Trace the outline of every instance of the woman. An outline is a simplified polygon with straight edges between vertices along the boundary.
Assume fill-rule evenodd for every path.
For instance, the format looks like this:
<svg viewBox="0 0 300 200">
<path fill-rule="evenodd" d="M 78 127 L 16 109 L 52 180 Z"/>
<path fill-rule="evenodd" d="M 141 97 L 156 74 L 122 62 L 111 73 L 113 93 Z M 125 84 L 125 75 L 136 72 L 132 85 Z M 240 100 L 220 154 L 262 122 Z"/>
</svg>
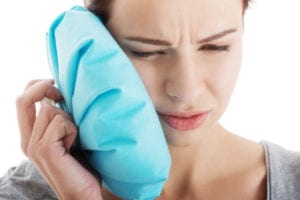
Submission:
<svg viewBox="0 0 300 200">
<path fill-rule="evenodd" d="M 116 1 L 95 1 L 86 4 L 90 9 L 104 19 L 107 27 L 134 64 L 142 79 L 159 115 L 172 158 L 172 165 L 169 177 L 159 199 L 287 199 L 299 199 L 300 193 L 296 191 L 300 185 L 296 177 L 300 175 L 299 154 L 291 153 L 269 143 L 258 144 L 233 134 L 221 126 L 218 122 L 226 108 L 236 81 L 241 63 L 243 27 L 243 16 L 248 2 L 239 0 L 192 0 L 182 1 L 178 0 L 142 1 L 138 0 Z M 116 199 L 118 198 L 101 186 L 95 177 L 75 159 L 69 154 L 69 150 L 76 136 L 77 129 L 68 115 L 47 103 L 43 102 L 40 111 L 36 117 L 35 104 L 46 97 L 56 101 L 62 100 L 62 96 L 54 86 L 52 80 L 36 80 L 29 83 L 25 91 L 17 100 L 17 108 L 23 151 L 30 159 L 39 172 L 29 163 L 25 163 L 17 170 L 10 172 L 4 183 L 8 186 L 0 191 L 12 191 L 4 197 L 26 197 L 33 199 L 57 198 L 62 199 Z M 31 188 L 24 186 L 12 178 L 16 176 L 26 177 L 24 173 L 30 177 Z"/>
</svg>

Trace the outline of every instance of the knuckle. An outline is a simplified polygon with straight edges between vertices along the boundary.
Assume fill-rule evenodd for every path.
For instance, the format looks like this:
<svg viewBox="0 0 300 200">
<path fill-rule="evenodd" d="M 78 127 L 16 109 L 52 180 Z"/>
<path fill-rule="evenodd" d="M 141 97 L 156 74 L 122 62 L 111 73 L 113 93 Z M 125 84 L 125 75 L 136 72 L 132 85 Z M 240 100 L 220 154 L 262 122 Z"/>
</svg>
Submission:
<svg viewBox="0 0 300 200">
<path fill-rule="evenodd" d="M 62 126 L 65 126 L 66 122 L 67 119 L 61 114 L 56 114 L 53 119 L 53 123 L 54 123 L 58 124 Z"/>
<path fill-rule="evenodd" d="M 29 86 L 30 86 L 38 82 L 42 81 L 42 79 L 31 79 L 33 80 L 29 80 L 27 84 Z"/>
<path fill-rule="evenodd" d="M 38 81 L 38 79 L 32 79 L 34 80 L 30 80 L 26 85 L 25 88 L 26 88 L 30 87 Z"/>
<path fill-rule="evenodd" d="M 47 157 L 48 153 L 46 152 L 48 152 L 46 146 L 41 144 L 37 146 L 36 146 L 33 151 L 34 151 L 35 158 L 43 158 Z"/>
<path fill-rule="evenodd" d="M 34 85 L 39 84 L 47 85 L 45 84 L 48 83 L 50 84 L 49 80 L 45 79 L 34 79 L 29 81 L 28 82 L 25 87 L 25 91 L 26 90 Z"/>
<path fill-rule="evenodd" d="M 28 156 L 28 143 L 23 141 L 21 143 L 21 149 L 23 153 L 27 156 Z"/>
<path fill-rule="evenodd" d="M 30 144 L 32 145 L 28 145 L 28 147 L 26 149 L 26 153 L 24 154 L 26 154 L 28 158 L 33 159 L 37 156 L 36 155 L 35 153 L 36 153 L 35 149 L 37 149 L 33 146 L 35 145 Z"/>
<path fill-rule="evenodd" d="M 45 114 L 52 114 L 54 112 L 52 107 L 50 105 L 46 104 L 41 104 L 40 111 L 40 113 Z"/>
<path fill-rule="evenodd" d="M 23 94 L 22 94 L 18 96 L 17 97 L 15 101 L 17 107 L 21 107 L 25 105 L 26 100 L 26 96 Z"/>
<path fill-rule="evenodd" d="M 51 119 L 51 121 L 56 123 L 60 123 L 66 120 L 67 120 L 71 121 L 71 117 L 68 114 L 61 110 L 56 107 L 53 106 L 47 103 L 43 104 L 42 104 L 39 111 L 39 115 L 44 116 L 48 116 L 49 119 Z"/>
<path fill-rule="evenodd" d="M 45 158 L 47 155 L 47 145 L 46 145 L 41 142 L 37 142 L 39 143 L 29 145 L 27 149 L 27 155 L 30 159 L 34 160 L 38 160 L 42 158 Z"/>
<path fill-rule="evenodd" d="M 42 80 L 38 83 L 42 85 L 40 86 L 45 90 L 50 89 L 48 88 L 53 88 L 53 83 L 52 85 L 49 81 L 45 80 Z"/>
<path fill-rule="evenodd" d="M 40 115 L 44 116 L 45 115 L 50 117 L 48 118 L 54 118 L 57 113 L 57 111 L 54 107 L 49 104 L 45 103 L 41 103 L 40 109 L 39 112 Z"/>
<path fill-rule="evenodd" d="M 72 121 L 62 114 L 58 114 L 54 117 L 53 121 L 53 125 L 54 123 L 55 125 L 58 129 L 63 130 L 68 133 L 77 133 L 77 127 Z"/>
<path fill-rule="evenodd" d="M 78 128 L 74 122 L 69 123 L 71 124 L 70 129 L 72 132 L 77 133 L 78 133 Z"/>
</svg>

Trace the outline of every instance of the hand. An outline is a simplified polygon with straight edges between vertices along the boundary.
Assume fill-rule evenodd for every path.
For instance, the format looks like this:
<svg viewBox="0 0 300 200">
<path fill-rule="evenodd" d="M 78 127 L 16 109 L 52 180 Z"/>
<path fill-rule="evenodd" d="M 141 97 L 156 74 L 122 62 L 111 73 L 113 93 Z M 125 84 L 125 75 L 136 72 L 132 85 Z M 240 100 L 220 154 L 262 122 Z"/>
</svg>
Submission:
<svg viewBox="0 0 300 200">
<path fill-rule="evenodd" d="M 57 101 L 62 100 L 62 96 L 58 90 L 53 86 L 54 80 L 34 80 L 29 83 L 23 94 L 18 97 L 16 102 L 18 122 L 21 135 L 21 146 L 23 151 L 32 161 L 39 171 L 47 181 L 55 192 L 59 199 L 89 199 L 102 200 L 101 189 L 97 179 L 74 158 L 69 152 L 77 134 L 77 128 L 72 121 L 71 117 L 58 108 L 45 101 L 47 99 Z M 38 114 L 36 115 L 36 102 L 41 102 L 41 106 Z"/>
</svg>

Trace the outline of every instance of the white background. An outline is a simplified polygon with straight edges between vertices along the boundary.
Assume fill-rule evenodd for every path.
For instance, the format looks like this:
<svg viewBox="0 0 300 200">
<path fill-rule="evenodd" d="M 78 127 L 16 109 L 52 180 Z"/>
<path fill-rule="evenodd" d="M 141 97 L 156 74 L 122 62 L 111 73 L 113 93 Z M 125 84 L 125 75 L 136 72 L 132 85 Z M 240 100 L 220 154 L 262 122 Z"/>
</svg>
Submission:
<svg viewBox="0 0 300 200">
<path fill-rule="evenodd" d="M 300 112 L 300 33 L 299 25 L 300 15 L 300 2 L 296 0 L 256 0 L 248 11 L 245 20 L 244 57 L 240 77 L 230 105 L 222 120 L 223 124 L 231 131 L 255 141 L 268 140 L 293 150 L 300 150 L 300 144 L 299 140 L 300 130 L 299 116 Z M 16 120 L 15 107 L 15 99 L 22 91 L 25 85 L 29 80 L 37 78 L 50 78 L 45 47 L 45 35 L 50 23 L 59 13 L 75 4 L 80 4 L 81 0 L 19 0 L 9 1 L 1 2 L 0 13 L 0 94 L 0 177 L 4 174 L 9 167 L 16 165 L 25 158 L 19 147 L 19 133 Z"/>
</svg>

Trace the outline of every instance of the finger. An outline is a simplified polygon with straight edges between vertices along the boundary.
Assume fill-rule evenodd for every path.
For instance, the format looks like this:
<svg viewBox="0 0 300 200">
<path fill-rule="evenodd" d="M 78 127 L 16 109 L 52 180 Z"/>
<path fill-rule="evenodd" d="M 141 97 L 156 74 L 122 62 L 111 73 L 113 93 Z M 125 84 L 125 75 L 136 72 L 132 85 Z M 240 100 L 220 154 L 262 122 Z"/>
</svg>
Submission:
<svg viewBox="0 0 300 200">
<path fill-rule="evenodd" d="M 69 142 L 73 143 L 76 137 L 77 133 L 77 129 L 73 122 L 65 119 L 63 115 L 56 115 L 47 128 L 46 132 L 42 139 L 42 146 L 49 146 L 39 152 L 41 153 L 40 157 L 43 158 L 47 157 L 47 159 L 43 159 L 44 172 L 49 173 L 48 177 L 51 181 L 50 182 L 54 185 L 60 185 L 56 191 L 60 194 L 71 192 L 75 195 L 78 191 L 78 194 L 83 193 L 87 190 L 93 185 L 99 187 L 97 179 L 93 178 L 91 180 L 91 176 L 90 172 L 83 168 L 83 166 L 68 153 L 68 146 L 71 146 L 65 144 Z M 62 179 L 61 177 L 67 177 Z M 69 140 L 68 142 L 65 140 Z"/>
<path fill-rule="evenodd" d="M 30 81 L 29 81 L 25 87 L 24 91 L 31 87 L 33 85 L 37 83 L 42 81 L 46 81 L 53 85 L 54 84 L 54 80 L 52 79 L 35 79 Z"/>
<path fill-rule="evenodd" d="M 38 81 L 33 80 L 31 86 L 29 82 L 30 87 L 29 87 L 25 90 L 23 94 L 31 97 L 30 101 L 35 103 L 36 102 L 41 101 L 44 97 L 54 100 L 61 100 L 62 98 L 62 96 L 58 89 L 53 85 L 55 81 L 51 80 L 46 80 Z"/>
<path fill-rule="evenodd" d="M 77 129 L 75 125 L 71 121 L 67 119 L 61 114 L 56 114 L 47 127 L 45 133 L 42 138 L 38 141 L 31 140 L 29 146 L 28 153 L 28 157 L 36 163 L 47 178 L 50 182 L 55 183 L 55 178 L 54 180 L 52 176 L 57 173 L 56 170 L 64 172 L 66 168 L 60 169 L 62 163 L 66 164 L 67 161 L 63 161 L 66 158 L 70 161 L 71 157 L 68 152 L 68 150 L 75 139 L 77 134 Z M 55 170 L 53 170 L 55 165 L 59 165 Z M 62 162 L 59 164 L 58 164 L 58 160 L 61 160 Z"/>
<path fill-rule="evenodd" d="M 57 114 L 53 119 L 49 125 L 45 133 L 44 138 L 46 140 L 50 142 L 51 143 L 58 143 L 62 142 L 63 145 L 60 147 L 63 147 L 65 152 L 69 152 L 69 151 L 71 147 L 74 142 L 77 135 L 77 128 L 75 124 L 72 121 L 61 114 Z"/>
<path fill-rule="evenodd" d="M 31 133 L 35 122 L 36 116 L 36 112 L 35 103 L 45 97 L 57 99 L 61 99 L 62 97 L 59 91 L 50 83 L 46 81 L 38 81 L 40 82 L 36 82 L 21 95 L 17 98 L 16 103 L 17 118 L 21 135 L 21 147 L 25 154 L 25 152 L 27 148 L 28 142 L 31 136 Z"/>
<path fill-rule="evenodd" d="M 63 116 L 64 120 L 71 120 L 71 117 L 69 116 L 63 111 L 62 110 L 52 106 L 52 105 L 47 102 L 43 101 L 43 102 L 41 105 L 40 111 L 37 117 L 32 131 L 32 135 L 30 141 L 36 143 L 40 141 L 44 135 L 51 121 L 53 121 L 57 114 L 58 115 Z M 57 125 L 60 126 L 60 124 Z"/>
<path fill-rule="evenodd" d="M 30 83 L 29 82 L 30 87 L 21 95 L 17 98 L 16 103 L 18 113 L 18 117 L 22 119 L 23 122 L 29 114 L 29 122 L 31 122 L 31 123 L 21 123 L 26 127 L 20 126 L 21 129 L 26 131 L 26 130 L 30 131 L 32 127 L 32 123 L 33 121 L 34 122 L 36 112 L 35 107 L 35 103 L 46 97 L 53 99 L 61 99 L 62 97 L 59 91 L 55 88 L 51 82 L 47 81 L 41 81 L 35 80 Z M 28 130 L 27 125 L 30 129 Z"/>
<path fill-rule="evenodd" d="M 38 164 L 40 172 L 44 175 L 50 184 L 55 190 L 57 196 L 62 198 L 67 195 L 75 197 L 78 195 L 86 196 L 85 195 L 91 196 L 90 191 L 93 191 L 92 196 L 97 196 L 97 198 L 87 198 L 90 199 L 102 199 L 101 194 L 97 180 L 76 160 L 68 153 L 68 149 L 67 140 L 71 143 L 75 140 L 77 133 L 77 129 L 73 122 L 67 119 L 62 114 L 56 114 L 48 126 L 44 135 L 40 141 L 29 145 L 32 149 L 30 151 L 34 162 Z"/>
<path fill-rule="evenodd" d="M 75 133 L 78 131 L 71 131 L 71 132 L 75 134 L 70 134 L 69 128 L 64 130 L 64 127 L 72 127 L 76 130 L 76 126 L 70 121 L 71 118 L 65 113 L 61 110 L 54 107 L 48 104 L 44 104 L 37 118 L 33 131 L 32 136 L 29 142 L 26 156 L 27 155 L 35 164 L 46 180 L 50 181 L 49 182 L 55 190 L 59 190 L 56 185 L 52 178 L 51 174 L 53 173 L 49 167 L 48 160 L 57 161 L 57 159 L 61 154 L 58 157 L 58 154 L 54 152 L 55 149 L 59 150 L 55 152 L 64 152 L 69 150 L 75 139 L 77 134 Z M 55 133 L 59 133 L 65 136 L 65 130 L 67 130 L 66 138 L 58 139 L 60 138 L 56 136 L 60 134 L 52 134 Z M 55 137 L 55 140 L 50 137 L 44 137 L 46 133 Z"/>
</svg>

